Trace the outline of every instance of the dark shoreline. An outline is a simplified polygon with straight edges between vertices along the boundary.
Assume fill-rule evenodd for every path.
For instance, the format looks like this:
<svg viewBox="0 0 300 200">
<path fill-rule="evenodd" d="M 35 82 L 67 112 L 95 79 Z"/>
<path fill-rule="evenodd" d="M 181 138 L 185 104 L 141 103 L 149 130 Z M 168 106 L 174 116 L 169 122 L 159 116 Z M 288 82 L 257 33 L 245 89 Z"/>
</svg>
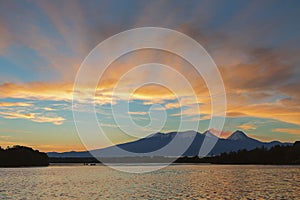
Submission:
<svg viewBox="0 0 300 200">
<path fill-rule="evenodd" d="M 198 165 L 202 166 L 207 165 L 228 165 L 241 166 L 272 166 L 300 166 L 300 164 L 243 164 L 225 163 L 227 164 L 219 163 L 221 164 L 213 163 L 172 163 L 168 165 L 175 165 Z M 104 163 L 95 163 L 95 165 L 85 165 L 88 166 L 105 166 L 109 164 L 110 165 L 114 165 L 119 166 L 117 165 L 128 166 L 143 166 L 158 165 L 169 164 L 167 163 Z M 58 166 L 85 166 L 84 163 L 50 163 L 49 166 L 45 166 L 45 167 Z"/>
<path fill-rule="evenodd" d="M 190 163 L 195 164 L 204 163 L 217 164 L 240 165 L 300 165 L 300 142 L 295 142 L 293 146 L 275 146 L 269 149 L 264 147 L 260 148 L 256 148 L 252 150 L 240 150 L 236 152 L 223 153 L 219 155 L 209 157 L 205 157 L 201 158 L 197 156 L 191 157 L 183 156 L 178 158 L 161 156 L 143 157 L 102 157 L 98 159 L 93 157 L 50 157 L 49 160 L 50 163 L 84 163 L 89 166 L 92 163 L 102 163 L 100 162 L 109 163 L 171 163 Z"/>
<path fill-rule="evenodd" d="M 194 165 L 281 165 L 279 166 L 286 165 L 300 165 L 300 163 L 253 163 L 231 162 L 207 162 L 206 159 L 208 158 L 196 158 L 197 161 L 195 161 L 195 158 L 189 158 L 181 157 L 183 158 L 179 158 L 173 162 L 170 161 L 175 159 L 168 159 L 168 158 L 157 160 L 141 158 L 137 159 L 138 158 L 128 158 L 124 159 L 116 158 L 106 158 L 105 161 L 101 159 L 104 163 L 94 158 L 87 158 L 89 159 L 81 158 L 49 158 L 50 164 L 50 166 L 64 164 L 68 164 L 73 165 L 71 164 L 92 165 L 96 164 L 99 165 L 104 165 L 108 164 L 115 165 L 113 164 L 120 165 L 135 165 L 142 164 L 140 165 L 162 164 L 171 163 L 171 165 L 185 165 L 189 164 Z"/>
<path fill-rule="evenodd" d="M 177 164 L 209 164 L 232 165 L 300 165 L 300 141 L 293 143 L 293 146 L 280 146 L 278 145 L 268 149 L 264 147 L 251 150 L 240 150 L 236 152 L 222 153 L 219 155 L 208 157 L 203 157 L 201 158 L 197 156 L 191 157 L 184 156 L 177 158 L 173 157 L 155 156 L 148 157 L 144 156 L 132 157 L 102 157 L 98 159 L 93 157 L 48 157 L 46 153 L 43 153 L 28 147 L 20 146 L 15 146 L 11 148 L 4 149 L 0 149 L 0 167 L 4 168 L 21 167 L 44 167 L 49 165 L 49 163 L 55 164 L 64 163 L 90 165 L 92 166 L 102 162 L 112 164 L 160 164 L 158 163 L 164 164 L 168 163 Z"/>
<path fill-rule="evenodd" d="M 13 167 L 39 167 L 48 166 L 49 164 L 49 159 L 46 153 L 40 152 L 29 147 L 22 146 L 18 145 L 16 145 L 12 147 L 7 147 L 6 149 L 2 149 L 0 146 L 0 167 L 12 168 Z"/>
</svg>

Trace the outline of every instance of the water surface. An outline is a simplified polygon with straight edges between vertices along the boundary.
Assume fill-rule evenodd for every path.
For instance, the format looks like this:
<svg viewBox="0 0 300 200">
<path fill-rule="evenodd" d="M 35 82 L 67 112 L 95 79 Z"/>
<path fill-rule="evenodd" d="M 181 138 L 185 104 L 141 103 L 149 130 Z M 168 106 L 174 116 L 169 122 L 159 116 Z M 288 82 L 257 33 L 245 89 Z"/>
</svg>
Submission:
<svg viewBox="0 0 300 200">
<path fill-rule="evenodd" d="M 41 168 L 0 168 L 0 199 L 300 199 L 300 166 L 254 166 L 224 165 L 173 165 L 158 171 L 144 174 L 130 174 L 114 170 L 104 166 L 53 166 Z"/>
</svg>

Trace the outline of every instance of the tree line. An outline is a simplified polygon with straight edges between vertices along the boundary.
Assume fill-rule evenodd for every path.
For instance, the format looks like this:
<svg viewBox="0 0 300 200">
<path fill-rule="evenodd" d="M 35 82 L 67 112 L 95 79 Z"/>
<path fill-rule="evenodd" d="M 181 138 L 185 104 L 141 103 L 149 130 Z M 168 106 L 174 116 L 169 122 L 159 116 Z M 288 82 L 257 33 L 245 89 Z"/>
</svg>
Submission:
<svg viewBox="0 0 300 200">
<path fill-rule="evenodd" d="M 223 153 L 217 156 L 199 159 L 200 162 L 208 162 L 214 164 L 278 164 L 282 165 L 287 164 L 300 164 L 300 141 L 296 141 L 292 146 L 283 146 L 277 145 L 268 149 L 264 147 L 251 150 L 247 151 L 248 150 L 240 150 L 236 152 Z"/>
<path fill-rule="evenodd" d="M 100 158 L 106 162 L 119 163 L 157 163 L 164 162 L 185 163 L 200 163 L 223 164 L 278 164 L 282 165 L 287 164 L 300 164 L 300 141 L 296 141 L 292 146 L 275 146 L 268 149 L 264 147 L 258 148 L 251 150 L 240 150 L 236 152 L 223 153 L 219 155 L 209 157 L 199 158 L 198 156 L 190 157 L 180 157 L 174 161 L 172 158 L 158 156 L 150 157 L 132 157 L 110 158 Z M 97 159 L 92 157 L 88 158 L 48 158 L 47 154 L 38 151 L 31 148 L 17 145 L 18 146 L 9 147 L 5 149 L 0 148 L 0 167 L 43 166 L 49 166 L 49 161 L 53 163 L 101 163 Z"/>
<path fill-rule="evenodd" d="M 38 150 L 34 150 L 31 148 L 17 145 L 12 147 L 6 147 L 8 148 L 4 149 L 0 147 L 0 167 L 19 167 L 38 166 L 48 166 L 49 164 L 48 157 L 46 153 L 39 152 Z"/>
</svg>

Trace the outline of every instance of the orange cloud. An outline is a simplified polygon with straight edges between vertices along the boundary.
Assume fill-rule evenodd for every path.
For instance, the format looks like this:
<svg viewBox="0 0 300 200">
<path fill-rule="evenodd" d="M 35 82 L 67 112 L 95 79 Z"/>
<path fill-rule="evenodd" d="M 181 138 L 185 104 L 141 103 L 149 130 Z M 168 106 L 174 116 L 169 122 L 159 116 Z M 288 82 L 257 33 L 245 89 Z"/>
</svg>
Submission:
<svg viewBox="0 0 300 200">
<path fill-rule="evenodd" d="M 229 113 L 243 113 L 245 117 L 246 116 L 258 117 L 263 118 L 270 118 L 278 120 L 289 123 L 298 124 L 299 126 L 300 122 L 300 117 L 299 119 L 300 113 L 300 109 L 298 108 L 291 107 L 287 107 L 279 103 L 262 103 L 260 104 L 246 105 L 236 108 L 231 108 L 230 104 L 229 106 Z"/>
<path fill-rule="evenodd" d="M 249 54 L 255 58 L 253 62 L 243 64 L 243 59 L 239 65 L 220 67 L 226 88 L 228 101 L 228 105 L 227 116 L 234 117 L 249 116 L 263 118 L 269 118 L 300 125 L 300 110 L 299 105 L 300 99 L 297 90 L 299 84 L 292 84 L 283 86 L 279 88 L 273 88 L 277 81 L 285 81 L 291 74 L 290 68 L 284 65 L 274 63 L 280 62 L 273 51 L 263 49 L 250 51 Z M 115 103 L 110 101 L 113 96 L 120 100 L 124 99 L 124 93 L 113 94 L 113 89 L 119 78 L 133 67 L 145 62 L 152 62 L 158 58 L 161 63 L 166 64 L 173 67 L 186 77 L 190 82 L 198 98 L 192 98 L 190 93 L 186 92 L 185 88 L 180 87 L 175 76 L 173 77 L 165 72 L 161 73 L 154 73 L 155 77 L 160 79 L 168 76 L 172 85 L 176 85 L 176 95 L 171 91 L 168 88 L 156 85 L 147 85 L 137 89 L 131 96 L 132 99 L 136 99 L 143 100 L 145 104 L 164 103 L 165 100 L 175 100 L 177 95 L 181 106 L 187 106 L 187 108 L 182 111 L 184 115 L 188 115 L 203 114 L 208 115 L 211 113 L 210 98 L 206 85 L 201 78 L 188 64 L 176 57 L 172 60 L 172 55 L 167 54 L 159 56 L 159 53 L 151 53 L 148 51 L 143 51 L 132 57 L 127 57 L 113 63 L 108 69 L 98 85 L 95 100 L 97 104 Z M 72 97 L 73 83 L 40 83 L 36 82 L 23 84 L 5 83 L 0 86 L 0 98 L 20 98 L 46 100 L 60 100 L 71 101 Z M 278 95 L 277 90 L 284 94 L 289 95 L 289 97 L 278 101 L 274 100 L 266 101 L 264 100 Z M 125 82 L 121 83 L 122 92 L 126 93 L 132 87 L 130 79 Z M 94 91 L 92 88 L 83 88 L 81 92 L 84 101 L 86 93 L 89 94 Z M 165 104 L 166 109 L 179 108 L 180 104 L 172 103 Z M 140 76 L 130 77 L 136 80 L 141 81 L 150 75 L 145 73 Z M 200 104 L 200 111 L 195 110 L 192 104 Z M 4 107 L 10 105 L 2 103 Z M 251 128 L 244 126 L 244 129 Z"/>
<path fill-rule="evenodd" d="M 28 119 L 35 122 L 41 122 L 39 123 L 45 122 L 52 123 L 56 125 L 61 125 L 65 119 L 61 117 L 57 117 L 41 116 L 40 114 L 34 113 L 29 113 L 11 112 L 0 112 L 0 114 L 3 118 L 12 119 Z"/>
<path fill-rule="evenodd" d="M 255 130 L 256 128 L 257 127 L 251 124 L 243 124 L 237 127 L 240 128 L 244 130 Z"/>
<path fill-rule="evenodd" d="M 233 117 L 250 116 L 264 118 L 270 118 L 290 123 L 300 124 L 300 108 L 293 106 L 285 106 L 282 102 L 268 103 L 260 103 L 252 104 L 248 102 L 243 103 L 243 99 L 237 96 L 234 103 L 233 100 L 229 100 L 228 105 L 227 116 Z M 19 98 L 45 100 L 60 100 L 71 101 L 73 93 L 72 92 L 73 85 L 69 83 L 36 83 L 19 84 L 7 83 L 0 85 L 0 98 Z M 132 95 L 132 99 L 139 99 L 149 103 L 150 104 L 157 103 L 161 103 L 166 100 L 173 100 L 177 98 L 171 91 L 163 87 L 154 85 L 147 85 L 136 90 Z M 198 101 L 201 100 L 200 111 L 197 111 L 194 106 L 187 104 L 196 102 L 192 98 L 188 98 L 180 100 L 182 106 L 187 106 L 187 108 L 182 111 L 184 115 L 210 114 L 210 107 L 209 96 L 198 95 Z M 112 88 L 107 87 L 105 90 L 104 87 L 96 92 L 100 94 L 95 97 L 97 103 L 111 103 L 112 92 Z M 3 107 L 24 106 L 28 107 L 32 104 L 19 102 L 15 103 L 5 102 L 1 102 L 0 105 Z M 7 117 L 33 118 L 33 115 L 16 113 L 17 114 L 6 114 Z M 178 107 L 180 105 L 172 103 L 166 105 L 167 109 Z M 54 123 L 58 124 L 61 123 L 62 119 L 57 119 Z M 122 99 L 122 94 L 115 94 L 120 99 Z M 84 91 L 81 92 L 84 98 Z M 51 122 L 52 120 L 43 119 Z M 37 121 L 43 121 L 42 119 Z"/>
<path fill-rule="evenodd" d="M 239 112 L 228 112 L 225 114 L 229 117 L 234 117 L 247 116 L 245 113 Z"/>
<path fill-rule="evenodd" d="M 32 83 L 20 84 L 8 83 L 4 83 L 0 85 L 0 98 L 21 98 L 28 99 L 49 100 L 71 100 L 72 98 L 72 91 L 73 86 L 72 84 L 62 83 L 50 83 L 34 82 L 30 82 Z"/>
<path fill-rule="evenodd" d="M 45 122 L 52 123 L 56 125 L 61 125 L 65 120 L 65 118 L 61 117 L 55 117 L 39 116 L 34 116 L 36 117 L 31 120 L 33 121 L 43 123 Z"/>
<path fill-rule="evenodd" d="M 180 108 L 182 105 L 180 103 L 176 102 L 177 103 L 167 103 L 165 106 L 165 108 L 169 109 Z"/>
<path fill-rule="evenodd" d="M 64 143 L 66 144 L 36 144 L 26 143 L 21 145 L 28 146 L 29 146 L 40 151 L 45 152 L 60 152 L 77 151 L 84 151 L 88 150 L 82 145 L 80 144 L 76 144 L 74 143 L 70 144 Z M 5 146 L 11 146 L 17 144 L 15 143 L 8 143 L 10 144 Z"/>
<path fill-rule="evenodd" d="M 167 100 L 176 99 L 176 95 L 173 92 L 166 88 L 158 85 L 146 85 L 142 87 L 141 87 L 134 91 L 133 95 L 132 93 L 132 97 L 133 99 L 150 100 L 160 99 Z"/>
<path fill-rule="evenodd" d="M 0 102 L 0 107 L 12 107 L 16 106 L 19 107 L 29 107 L 34 105 L 30 103 L 20 102 Z"/>
<path fill-rule="evenodd" d="M 24 119 L 32 119 L 36 116 L 33 116 L 36 114 L 30 113 L 24 113 L 26 114 L 15 112 L 0 112 L 0 115 L 2 115 L 2 117 L 9 119 L 15 119 L 19 118 Z"/>
<path fill-rule="evenodd" d="M 300 135 L 300 129 L 296 129 L 286 128 L 275 128 L 277 129 L 273 129 L 272 132 L 278 132 L 291 134 Z"/>
<path fill-rule="evenodd" d="M 50 144 L 42 143 L 36 144 L 25 142 L 8 140 L 6 141 L 1 141 L 1 146 L 2 148 L 10 146 L 11 147 L 15 145 L 27 146 L 33 148 L 33 149 L 37 149 L 42 152 L 54 152 L 52 151 L 58 152 L 77 151 L 86 151 L 86 149 L 80 144 L 66 144 L 68 143 L 62 144 Z"/>
</svg>

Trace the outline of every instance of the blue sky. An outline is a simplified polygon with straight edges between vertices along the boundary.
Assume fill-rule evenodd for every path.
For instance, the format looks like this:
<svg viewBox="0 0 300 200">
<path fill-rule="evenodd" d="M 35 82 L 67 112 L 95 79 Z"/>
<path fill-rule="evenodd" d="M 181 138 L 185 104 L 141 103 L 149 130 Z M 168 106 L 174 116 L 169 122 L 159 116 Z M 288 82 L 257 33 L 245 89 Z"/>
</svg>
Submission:
<svg viewBox="0 0 300 200">
<path fill-rule="evenodd" d="M 277 140 L 290 141 L 300 140 L 300 95 L 299 91 L 300 81 L 299 55 L 300 31 L 300 5 L 299 1 L 278 1 L 115 1 L 0 1 L 0 146 L 19 144 L 30 146 L 46 151 L 84 150 L 84 148 L 78 136 L 72 114 L 72 95 L 73 85 L 77 71 L 83 60 L 98 43 L 115 34 L 129 29 L 149 26 L 170 28 L 184 33 L 199 42 L 213 58 L 221 73 L 226 91 L 227 101 L 227 116 L 221 137 L 226 137 L 234 130 L 241 129 L 250 136 L 265 141 Z M 148 111 L 152 104 L 160 104 L 167 114 L 167 120 L 161 131 L 166 132 L 176 130 L 179 122 L 178 113 L 182 112 L 185 119 L 193 123 L 196 119 L 199 123 L 198 131 L 206 131 L 209 122 L 210 104 L 208 92 L 203 79 L 193 73 L 190 65 L 183 60 L 165 52 L 145 51 L 131 53 L 120 58 L 111 65 L 100 85 L 97 112 L 99 122 L 103 123 L 113 142 L 119 143 L 135 139 L 134 137 L 123 134 L 112 118 L 109 101 L 111 90 L 117 79 L 137 64 L 153 62 L 163 63 L 173 67 L 188 78 L 200 99 L 194 103 L 185 93 L 185 88 L 178 88 L 181 95 L 179 99 L 174 98 L 174 94 L 159 86 L 146 86 L 137 90 L 130 104 L 130 115 L 137 124 L 144 126 L 150 122 Z M 156 75 L 160 77 L 171 76 L 159 70 Z M 195 111 L 195 106 L 200 106 L 200 112 Z M 106 146 L 100 141 L 98 147 Z M 143 81 L 143 75 L 137 80 Z M 129 88 L 125 83 L 121 87 Z"/>
</svg>

